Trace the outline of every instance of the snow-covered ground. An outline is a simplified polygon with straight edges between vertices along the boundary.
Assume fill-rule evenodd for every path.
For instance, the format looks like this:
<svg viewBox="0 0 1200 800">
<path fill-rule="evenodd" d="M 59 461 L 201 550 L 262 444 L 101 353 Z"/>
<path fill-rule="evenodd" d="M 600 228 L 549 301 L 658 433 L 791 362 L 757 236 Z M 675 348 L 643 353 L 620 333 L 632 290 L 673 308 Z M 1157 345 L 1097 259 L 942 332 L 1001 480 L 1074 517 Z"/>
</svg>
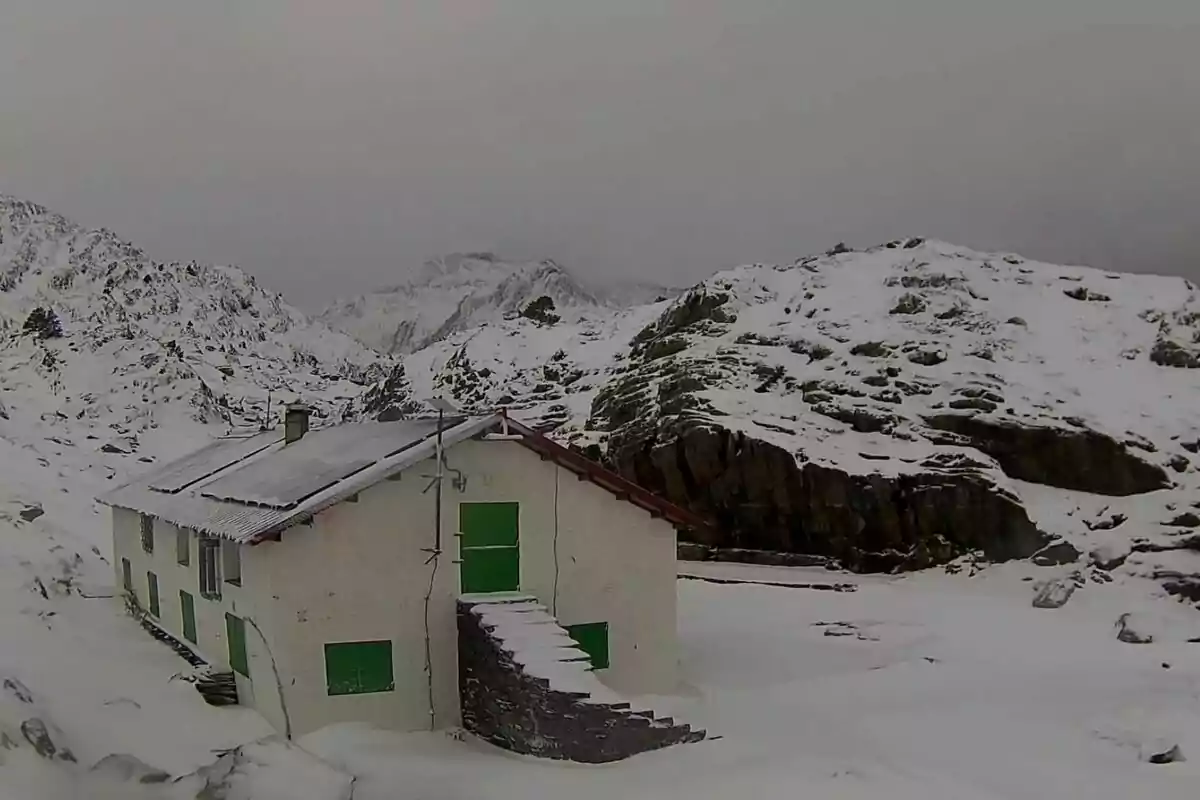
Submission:
<svg viewBox="0 0 1200 800">
<path fill-rule="evenodd" d="M 1061 610 L 1034 609 L 1029 578 L 1062 569 L 1016 565 L 988 568 L 976 576 L 929 573 L 900 578 L 858 578 L 853 593 L 683 581 L 679 582 L 684 692 L 680 697 L 652 699 L 656 708 L 707 728 L 716 739 L 644 755 L 623 763 L 596 768 L 537 762 L 439 734 L 397 735 L 349 726 L 318 731 L 301 744 L 357 776 L 355 800 L 394 798 L 681 798 L 1046 798 L 1193 798 L 1200 773 L 1200 761 L 1157 766 L 1143 759 L 1178 744 L 1185 754 L 1200 751 L 1200 647 L 1180 637 L 1136 646 L 1117 641 L 1112 622 L 1128 610 L 1176 632 L 1197 629 L 1193 611 L 1170 602 L 1144 600 L 1112 586 L 1084 588 Z M 753 578 L 754 569 L 709 565 L 706 572 Z"/>
</svg>

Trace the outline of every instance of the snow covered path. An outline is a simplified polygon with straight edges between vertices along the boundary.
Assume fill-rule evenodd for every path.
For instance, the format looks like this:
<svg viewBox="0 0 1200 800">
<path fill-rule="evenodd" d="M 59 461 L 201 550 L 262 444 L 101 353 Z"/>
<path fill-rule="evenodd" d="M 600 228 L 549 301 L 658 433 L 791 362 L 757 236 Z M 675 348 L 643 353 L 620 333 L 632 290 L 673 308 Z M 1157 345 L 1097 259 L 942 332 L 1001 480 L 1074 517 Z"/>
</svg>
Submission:
<svg viewBox="0 0 1200 800">
<path fill-rule="evenodd" d="M 1200 761 L 1150 765 L 1141 756 L 1178 743 L 1185 754 L 1200 755 L 1200 647 L 1180 635 L 1142 646 L 1117 641 L 1112 621 L 1127 610 L 1172 631 L 1193 630 L 1195 612 L 1168 601 L 1141 600 L 1138 609 L 1126 605 L 1138 595 L 1117 586 L 1085 587 L 1061 610 L 1030 608 L 1032 590 L 1023 573 L 1044 576 L 1055 571 L 1022 564 L 990 569 L 976 578 L 930 574 L 889 581 L 866 581 L 853 593 L 680 581 L 682 662 L 690 688 L 688 696 L 652 699 L 654 707 L 702 726 L 721 739 L 655 753 L 603 768 L 533 762 L 438 734 L 400 736 L 348 726 L 314 733 L 302 744 L 357 775 L 356 800 L 407 796 L 425 798 L 732 798 L 1036 798 L 1191 798 L 1200 777 Z"/>
</svg>

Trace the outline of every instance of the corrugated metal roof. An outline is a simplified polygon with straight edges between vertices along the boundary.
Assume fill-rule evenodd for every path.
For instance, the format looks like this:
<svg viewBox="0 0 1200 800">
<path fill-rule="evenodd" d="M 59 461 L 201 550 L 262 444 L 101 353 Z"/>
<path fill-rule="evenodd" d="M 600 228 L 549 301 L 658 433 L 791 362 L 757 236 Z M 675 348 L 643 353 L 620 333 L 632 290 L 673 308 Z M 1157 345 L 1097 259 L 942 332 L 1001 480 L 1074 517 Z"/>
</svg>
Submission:
<svg viewBox="0 0 1200 800">
<path fill-rule="evenodd" d="M 211 499 L 282 508 L 289 508 L 373 464 L 399 453 L 436 434 L 437 420 L 411 420 L 388 423 L 373 422 L 343 425 L 311 431 L 298 441 L 277 447 L 268 457 L 256 459 L 240 467 L 226 471 L 198 489 L 200 494 Z"/>
<path fill-rule="evenodd" d="M 274 442 L 247 455 L 247 440 L 221 440 L 158 471 L 117 488 L 99 498 L 103 503 L 151 515 L 204 534 L 250 542 L 285 529 L 425 458 L 433 456 L 436 445 L 437 420 L 418 420 L 392 423 L 353 423 L 311 431 L 302 439 L 287 446 Z M 498 425 L 499 416 L 468 419 L 458 418 L 445 421 L 443 440 L 445 447 Z M 326 474 L 341 474 L 333 483 L 317 487 L 310 473 L 304 471 L 323 451 L 328 458 Z M 307 496 L 284 505 L 257 503 L 266 493 L 264 487 L 277 492 L 308 490 Z M 178 485 L 185 474 L 194 476 L 206 471 L 211 478 L 197 480 L 173 494 L 153 488 L 156 484 Z M 236 487 L 238 476 L 245 471 L 260 481 L 243 490 Z M 243 496 L 226 498 L 210 497 L 213 487 L 223 486 Z M 284 457 L 288 451 L 307 442 L 306 458 Z M 346 452 L 337 452 L 340 444 Z"/>
</svg>

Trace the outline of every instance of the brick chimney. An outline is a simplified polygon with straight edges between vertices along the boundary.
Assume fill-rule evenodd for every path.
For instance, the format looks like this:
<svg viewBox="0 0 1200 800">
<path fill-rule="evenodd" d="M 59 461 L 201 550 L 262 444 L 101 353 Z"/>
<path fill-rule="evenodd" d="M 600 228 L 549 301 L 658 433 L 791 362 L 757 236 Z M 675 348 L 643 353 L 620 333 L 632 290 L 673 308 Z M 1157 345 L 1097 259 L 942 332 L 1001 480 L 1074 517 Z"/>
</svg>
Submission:
<svg viewBox="0 0 1200 800">
<path fill-rule="evenodd" d="M 298 403 L 293 403 L 286 406 L 284 417 L 284 434 L 285 444 L 290 444 L 300 440 L 308 432 L 311 410 L 308 406 Z"/>
</svg>

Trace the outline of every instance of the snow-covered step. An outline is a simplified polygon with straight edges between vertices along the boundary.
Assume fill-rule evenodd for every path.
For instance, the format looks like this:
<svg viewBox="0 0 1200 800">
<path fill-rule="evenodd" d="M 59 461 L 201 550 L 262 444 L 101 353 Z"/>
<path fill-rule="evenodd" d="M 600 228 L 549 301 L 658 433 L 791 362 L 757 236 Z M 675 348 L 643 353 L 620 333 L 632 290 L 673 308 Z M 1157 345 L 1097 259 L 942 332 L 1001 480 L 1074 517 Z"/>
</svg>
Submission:
<svg viewBox="0 0 1200 800">
<path fill-rule="evenodd" d="M 464 728 L 509 750 L 548 757 L 589 762 L 613 761 L 648 750 L 705 739 L 706 734 L 632 704 L 604 685 L 596 676 L 590 660 L 548 610 L 534 599 L 513 595 L 460 598 L 458 615 L 459 631 L 460 686 Z"/>
</svg>

